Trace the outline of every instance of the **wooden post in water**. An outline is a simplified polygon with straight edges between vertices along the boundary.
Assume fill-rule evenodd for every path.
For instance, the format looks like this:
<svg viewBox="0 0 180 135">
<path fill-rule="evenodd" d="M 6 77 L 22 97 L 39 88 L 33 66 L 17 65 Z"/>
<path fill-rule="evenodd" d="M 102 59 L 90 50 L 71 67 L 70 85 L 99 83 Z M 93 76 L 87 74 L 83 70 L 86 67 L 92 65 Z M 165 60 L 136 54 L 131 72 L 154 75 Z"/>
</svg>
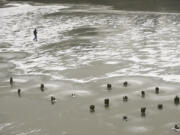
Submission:
<svg viewBox="0 0 180 135">
<path fill-rule="evenodd" d="M 105 107 L 109 107 L 109 99 L 104 99 L 104 105 Z"/>
<path fill-rule="evenodd" d="M 123 116 L 123 121 L 127 121 L 128 119 L 128 117 L 127 116 Z"/>
<path fill-rule="evenodd" d="M 177 105 L 179 104 L 179 97 L 177 95 L 174 99 L 174 104 Z"/>
<path fill-rule="evenodd" d="M 111 84 L 107 84 L 107 89 L 110 90 L 112 89 L 112 85 Z"/>
<path fill-rule="evenodd" d="M 144 99 L 145 95 L 145 91 L 141 91 L 141 97 L 143 97 Z"/>
<path fill-rule="evenodd" d="M 90 112 L 95 112 L 95 105 L 90 105 Z"/>
<path fill-rule="evenodd" d="M 40 89 L 43 93 L 45 86 L 44 88 L 44 84 L 42 84 L 40 85 Z"/>
<path fill-rule="evenodd" d="M 56 100 L 57 99 L 53 96 L 51 96 L 51 103 L 54 104 Z"/>
<path fill-rule="evenodd" d="M 161 110 L 163 109 L 163 104 L 158 104 L 158 109 Z"/>
<path fill-rule="evenodd" d="M 123 96 L 123 101 L 126 102 L 128 101 L 128 96 Z"/>
<path fill-rule="evenodd" d="M 142 117 L 146 116 L 146 107 L 142 107 L 141 110 L 141 115 Z"/>
<path fill-rule="evenodd" d="M 127 87 L 128 86 L 128 82 L 126 80 L 123 84 L 124 87 Z"/>
<path fill-rule="evenodd" d="M 155 89 L 155 93 L 158 94 L 159 94 L 159 87 L 156 87 Z"/>
<path fill-rule="evenodd" d="M 18 89 L 17 93 L 18 91 L 18 96 L 21 97 L 21 89 Z"/>
</svg>

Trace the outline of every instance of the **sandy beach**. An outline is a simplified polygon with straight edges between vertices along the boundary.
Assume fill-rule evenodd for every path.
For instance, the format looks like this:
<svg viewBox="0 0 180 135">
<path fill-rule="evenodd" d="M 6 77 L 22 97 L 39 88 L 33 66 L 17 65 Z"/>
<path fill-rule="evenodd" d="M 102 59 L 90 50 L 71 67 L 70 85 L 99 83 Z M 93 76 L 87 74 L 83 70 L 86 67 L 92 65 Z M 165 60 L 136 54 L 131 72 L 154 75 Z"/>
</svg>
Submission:
<svg viewBox="0 0 180 135">
<path fill-rule="evenodd" d="M 175 124 L 180 125 L 180 106 L 174 104 L 174 100 L 175 96 L 180 96 L 180 82 L 179 40 L 180 30 L 179 13 L 149 12 L 138 12 L 115 10 L 112 7 L 103 5 L 75 4 L 48 4 L 32 2 L 8 2 L 0 7 L 0 23 L 2 27 L 0 31 L 0 135 L 104 135 L 153 135 L 179 135 L 179 129 L 174 129 Z M 33 41 L 33 29 L 37 27 L 38 35 L 38 42 Z M 105 108 L 104 101 L 107 97 L 109 100 L 109 106 Z M 145 117 L 141 115 L 141 108 L 146 107 Z M 95 106 L 94 112 L 90 112 L 90 104 Z M 10 77 L 13 77 L 13 86 L 10 85 Z M 107 90 L 107 84 L 111 84 L 112 88 Z M 55 101 L 51 102 L 51 96 L 55 96 Z M 157 86 L 159 89 L 159 93 L 154 92 Z M 128 101 L 123 101 L 124 96 L 128 97 Z M 41 84 L 44 84 L 44 90 L 40 89 Z M 145 94 L 143 98 L 141 94 L 143 90 Z M 127 80 L 127 86 L 122 85 Z M 162 107 L 157 107 L 162 103 Z"/>
</svg>

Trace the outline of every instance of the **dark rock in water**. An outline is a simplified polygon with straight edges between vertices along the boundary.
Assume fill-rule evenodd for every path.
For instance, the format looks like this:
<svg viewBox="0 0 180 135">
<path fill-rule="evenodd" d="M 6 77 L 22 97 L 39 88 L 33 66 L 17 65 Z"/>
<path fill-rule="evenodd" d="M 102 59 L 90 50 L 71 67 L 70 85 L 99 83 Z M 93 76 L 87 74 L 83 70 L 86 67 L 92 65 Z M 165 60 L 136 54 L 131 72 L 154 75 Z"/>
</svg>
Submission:
<svg viewBox="0 0 180 135">
<path fill-rule="evenodd" d="M 95 105 L 90 105 L 90 112 L 95 112 Z"/>
<path fill-rule="evenodd" d="M 109 107 L 109 99 L 104 99 L 104 103 L 105 107 Z"/>
<path fill-rule="evenodd" d="M 127 87 L 128 83 L 126 80 L 123 84 L 124 87 Z"/>
<path fill-rule="evenodd" d="M 158 106 L 157 106 L 159 110 L 162 110 L 163 108 L 163 104 L 158 104 Z"/>
<path fill-rule="evenodd" d="M 13 79 L 14 78 L 10 77 L 10 84 L 12 88 L 14 81 L 13 83 Z"/>
<path fill-rule="evenodd" d="M 43 90 L 44 92 L 44 87 L 45 89 L 44 84 L 41 84 L 40 88 L 42 92 Z"/>
<path fill-rule="evenodd" d="M 141 110 L 141 116 L 145 116 L 146 114 L 146 107 L 142 107 Z"/>
<path fill-rule="evenodd" d="M 144 97 L 145 97 L 145 91 L 141 91 L 141 96 Z"/>
<path fill-rule="evenodd" d="M 179 97 L 177 95 L 174 99 L 174 104 L 177 105 L 179 104 Z"/>
<path fill-rule="evenodd" d="M 21 89 L 18 89 L 17 93 L 18 91 L 18 96 L 21 97 Z"/>
<path fill-rule="evenodd" d="M 123 121 L 127 121 L 128 119 L 128 117 L 127 116 L 123 116 Z"/>
<path fill-rule="evenodd" d="M 111 84 L 107 84 L 107 89 L 110 90 L 112 89 L 112 85 Z"/>
<path fill-rule="evenodd" d="M 128 97 L 127 96 L 123 96 L 123 101 L 126 102 L 128 101 Z"/>
<path fill-rule="evenodd" d="M 159 87 L 156 87 L 155 89 L 155 93 L 158 94 L 159 94 Z"/>
</svg>

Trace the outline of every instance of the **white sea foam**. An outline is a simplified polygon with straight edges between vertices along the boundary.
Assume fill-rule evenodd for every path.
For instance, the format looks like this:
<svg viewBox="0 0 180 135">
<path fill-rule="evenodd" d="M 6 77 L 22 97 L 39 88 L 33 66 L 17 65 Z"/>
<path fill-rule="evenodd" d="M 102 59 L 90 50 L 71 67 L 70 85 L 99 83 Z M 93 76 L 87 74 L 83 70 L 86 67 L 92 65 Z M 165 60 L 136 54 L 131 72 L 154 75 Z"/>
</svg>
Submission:
<svg viewBox="0 0 180 135">
<path fill-rule="evenodd" d="M 47 5 L 41 4 L 35 5 L 31 5 L 27 3 L 10 3 L 7 8 L 1 8 L 0 21 L 2 28 L 0 31 L 0 36 L 2 40 L 7 41 L 12 45 L 4 52 L 2 47 L 0 51 L 3 52 L 0 56 L 6 59 L 21 58 L 21 60 L 15 60 L 11 61 L 16 65 L 16 69 L 20 69 L 27 74 L 43 74 L 47 71 L 61 71 L 78 68 L 82 65 L 91 66 L 91 63 L 95 61 L 103 61 L 107 65 L 111 65 L 116 67 L 116 71 L 106 72 L 104 78 L 107 77 L 133 75 L 160 77 L 167 81 L 173 81 L 180 82 L 180 80 L 178 68 L 180 64 L 178 50 L 178 39 L 179 31 L 178 18 L 179 14 L 156 13 L 148 12 L 139 12 L 119 11 L 113 10 L 109 7 L 104 6 L 100 11 L 98 6 L 81 5 L 80 9 L 72 9 L 74 8 L 78 8 L 71 5 L 65 5 L 57 4 Z M 97 80 L 101 76 L 94 76 L 88 79 L 67 78 L 66 80 L 69 80 L 82 83 Z M 38 27 L 38 42 L 36 43 L 32 42 L 32 32 L 34 27 Z M 83 33 L 88 33 L 89 32 L 93 32 L 93 34 L 87 35 L 89 38 L 83 38 Z M 30 55 L 15 54 L 14 52 L 28 52 Z M 57 74 L 55 78 L 63 79 L 61 75 Z M 78 33 L 71 34 L 74 29 Z M 77 12 L 81 12 L 83 14 L 74 14 Z M 54 76 L 50 72 L 49 75 Z M 177 16 L 173 18 L 172 16 Z"/>
<path fill-rule="evenodd" d="M 1 131 L 5 128 L 10 126 L 14 123 L 6 123 L 4 124 L 0 124 L 0 131 Z"/>
<path fill-rule="evenodd" d="M 42 130 L 40 129 L 34 129 L 26 132 L 22 132 L 15 135 L 30 135 L 36 133 L 38 133 Z"/>
</svg>

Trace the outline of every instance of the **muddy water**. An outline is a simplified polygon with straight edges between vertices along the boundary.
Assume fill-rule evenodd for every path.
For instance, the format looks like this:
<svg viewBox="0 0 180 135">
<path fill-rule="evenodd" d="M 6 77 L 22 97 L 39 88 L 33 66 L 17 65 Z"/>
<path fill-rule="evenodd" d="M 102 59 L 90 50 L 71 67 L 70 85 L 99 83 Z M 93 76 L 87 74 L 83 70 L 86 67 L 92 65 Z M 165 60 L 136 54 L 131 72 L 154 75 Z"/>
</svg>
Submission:
<svg viewBox="0 0 180 135">
<path fill-rule="evenodd" d="M 0 8 L 0 25 L 1 23 L 0 35 L 0 134 L 5 135 L 71 135 L 96 134 L 113 135 L 124 134 L 128 135 L 137 134 L 150 135 L 154 134 L 161 135 L 172 135 L 180 133 L 173 130 L 174 124 L 179 124 L 180 116 L 179 112 L 180 108 L 173 103 L 174 95 L 180 95 L 179 90 L 180 86 L 179 67 L 180 63 L 179 58 L 179 45 L 180 25 L 179 20 L 180 14 L 176 13 L 169 13 L 137 12 L 113 10 L 112 7 L 106 6 L 80 4 L 82 5 L 58 4 L 24 3 L 14 3 L 5 4 L 4 8 Z M 38 31 L 38 41 L 34 43 L 32 31 L 36 27 Z M 109 109 L 104 107 L 104 99 L 109 97 L 110 101 Z M 145 117 L 141 117 L 140 109 L 142 106 L 147 108 Z M 96 105 L 94 113 L 89 112 L 89 106 L 92 104 Z M 55 104 L 51 104 L 50 98 L 53 94 L 56 98 Z M 9 81 L 10 76 L 14 78 L 14 83 L 13 87 L 10 86 Z M 39 87 L 42 82 L 46 86 L 43 93 Z M 157 109 L 157 104 L 164 104 L 162 111 Z M 106 84 L 112 83 L 112 89 L 107 91 Z M 155 87 L 160 87 L 160 93 L 155 95 Z M 123 102 L 123 96 L 129 96 L 128 102 Z M 146 93 L 145 98 L 140 97 L 143 89 Z M 123 86 L 123 81 L 128 81 L 128 87 Z M 17 91 L 20 87 L 21 91 L 21 97 L 18 96 Z M 128 120 L 124 121 L 122 116 L 127 116 Z"/>
</svg>

